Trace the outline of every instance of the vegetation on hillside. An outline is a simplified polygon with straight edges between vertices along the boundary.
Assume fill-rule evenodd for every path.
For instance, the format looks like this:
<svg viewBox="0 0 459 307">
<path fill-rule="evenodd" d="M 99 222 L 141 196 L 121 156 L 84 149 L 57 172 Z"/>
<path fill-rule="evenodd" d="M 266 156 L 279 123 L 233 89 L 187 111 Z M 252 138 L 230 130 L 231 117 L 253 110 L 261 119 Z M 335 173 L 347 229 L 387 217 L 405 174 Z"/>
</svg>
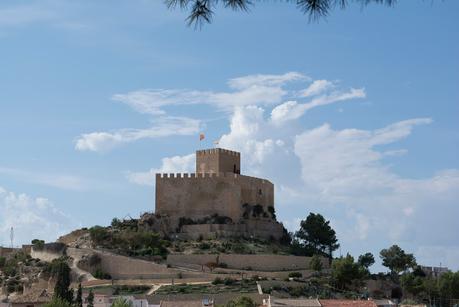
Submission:
<svg viewBox="0 0 459 307">
<path fill-rule="evenodd" d="M 200 294 L 214 294 L 231 292 L 238 293 L 253 293 L 257 292 L 257 287 L 255 279 L 248 279 L 238 280 L 230 278 L 223 278 L 225 279 L 216 278 L 213 283 L 209 284 L 180 284 L 165 286 L 163 286 L 156 291 L 156 294 L 164 295 L 183 294 L 199 293 Z"/>
<path fill-rule="evenodd" d="M 165 257 L 168 252 L 167 248 L 170 244 L 170 242 L 161 238 L 160 234 L 145 229 L 139 226 L 137 220 L 129 220 L 121 221 L 115 218 L 112 222 L 110 227 L 94 226 L 89 229 L 90 238 L 95 246 L 101 248 L 113 250 L 121 254 L 129 256 L 138 256 L 143 257 L 158 256 Z"/>
</svg>

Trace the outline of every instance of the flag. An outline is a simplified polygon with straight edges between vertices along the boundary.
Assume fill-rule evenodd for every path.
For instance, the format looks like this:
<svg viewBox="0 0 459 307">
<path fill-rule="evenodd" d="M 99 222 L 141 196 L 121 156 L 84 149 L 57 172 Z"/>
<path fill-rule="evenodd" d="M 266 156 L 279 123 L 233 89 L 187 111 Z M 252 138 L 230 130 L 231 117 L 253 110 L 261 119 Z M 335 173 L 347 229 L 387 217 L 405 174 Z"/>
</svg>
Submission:
<svg viewBox="0 0 459 307">
<path fill-rule="evenodd" d="M 200 133 L 199 136 L 199 140 L 202 141 L 205 137 L 206 136 L 202 133 Z"/>
</svg>

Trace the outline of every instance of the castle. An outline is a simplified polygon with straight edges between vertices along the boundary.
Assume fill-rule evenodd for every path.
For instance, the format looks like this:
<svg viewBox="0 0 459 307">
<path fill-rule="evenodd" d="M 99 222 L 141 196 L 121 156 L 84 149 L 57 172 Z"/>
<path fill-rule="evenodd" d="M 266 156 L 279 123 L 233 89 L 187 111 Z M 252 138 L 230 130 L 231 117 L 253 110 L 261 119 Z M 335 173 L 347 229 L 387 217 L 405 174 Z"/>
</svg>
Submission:
<svg viewBox="0 0 459 307">
<path fill-rule="evenodd" d="M 196 173 L 184 174 L 156 174 L 156 204 L 155 215 L 167 222 L 168 232 L 186 238 L 192 238 L 201 237 L 205 238 L 238 236 L 268 239 L 279 239 L 283 233 L 283 226 L 276 221 L 274 206 L 274 186 L 269 180 L 246 176 L 240 174 L 240 152 L 217 148 L 196 151 Z"/>
</svg>

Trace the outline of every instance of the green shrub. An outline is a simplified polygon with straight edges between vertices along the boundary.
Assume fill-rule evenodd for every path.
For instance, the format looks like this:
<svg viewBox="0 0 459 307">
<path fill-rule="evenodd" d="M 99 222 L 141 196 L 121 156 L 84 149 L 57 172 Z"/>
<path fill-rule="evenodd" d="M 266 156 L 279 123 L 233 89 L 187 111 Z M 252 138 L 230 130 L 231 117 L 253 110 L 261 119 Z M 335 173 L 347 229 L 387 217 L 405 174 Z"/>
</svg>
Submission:
<svg viewBox="0 0 459 307">
<path fill-rule="evenodd" d="M 101 226 L 94 226 L 89 229 L 89 232 L 91 240 L 97 245 L 104 244 L 110 237 L 110 235 L 106 228 L 105 228 Z"/>
<path fill-rule="evenodd" d="M 252 215 L 253 217 L 257 217 L 261 215 L 264 211 L 262 206 L 260 204 L 256 204 L 253 208 L 252 211 Z"/>
<path fill-rule="evenodd" d="M 33 244 L 34 249 L 38 250 L 42 250 L 44 248 L 45 242 L 44 240 L 35 239 L 30 242 Z"/>
<path fill-rule="evenodd" d="M 213 281 L 212 284 L 216 285 L 224 283 L 223 282 L 223 281 L 220 277 L 216 277 Z"/>
<path fill-rule="evenodd" d="M 209 247 L 211 247 L 209 243 L 205 242 L 203 242 L 199 244 L 199 248 L 202 250 L 206 250 L 211 248 Z"/>
<path fill-rule="evenodd" d="M 240 243 L 236 243 L 232 245 L 232 250 L 236 253 L 242 254 L 246 252 L 246 249 L 244 245 Z"/>
<path fill-rule="evenodd" d="M 323 269 L 322 261 L 320 256 L 316 255 L 314 255 L 311 259 L 309 264 L 309 268 L 312 270 L 319 272 Z"/>
<path fill-rule="evenodd" d="M 68 302 L 60 298 L 55 297 L 49 302 L 43 305 L 43 307 L 71 307 L 71 304 Z"/>
<path fill-rule="evenodd" d="M 106 280 L 111 279 L 111 275 L 103 271 L 102 270 L 101 268 L 97 268 L 93 275 L 94 277 L 98 279 L 102 279 Z"/>
<path fill-rule="evenodd" d="M 236 280 L 228 277 L 223 280 L 224 285 L 232 285 L 236 283 Z"/>
<path fill-rule="evenodd" d="M 112 307 L 131 307 L 133 306 L 132 302 L 122 297 L 119 297 L 115 299 L 112 304 Z"/>
<path fill-rule="evenodd" d="M 300 278 L 302 277 L 302 273 L 300 272 L 292 272 L 288 274 L 288 277 L 293 278 Z"/>
</svg>

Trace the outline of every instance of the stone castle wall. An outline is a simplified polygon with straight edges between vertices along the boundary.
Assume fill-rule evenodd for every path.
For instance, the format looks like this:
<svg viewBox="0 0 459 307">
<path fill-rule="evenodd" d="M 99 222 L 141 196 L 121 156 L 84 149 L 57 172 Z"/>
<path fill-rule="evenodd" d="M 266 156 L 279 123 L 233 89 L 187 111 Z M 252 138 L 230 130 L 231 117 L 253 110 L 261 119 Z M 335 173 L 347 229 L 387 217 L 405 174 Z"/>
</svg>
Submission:
<svg viewBox="0 0 459 307">
<path fill-rule="evenodd" d="M 239 221 L 243 213 L 243 209 L 242 205 L 246 203 L 252 205 L 260 204 L 266 212 L 269 206 L 274 206 L 274 185 L 268 180 L 231 173 L 194 173 L 188 174 L 156 174 L 156 214 L 177 218 L 184 217 L 196 219 L 215 214 L 222 216 L 228 216 L 235 222 Z"/>
<path fill-rule="evenodd" d="M 189 239 L 193 240 L 202 239 L 213 239 L 233 237 L 258 238 L 269 240 L 270 239 L 274 239 L 279 240 L 283 234 L 283 228 L 282 224 L 273 221 L 265 220 L 250 220 L 243 223 L 235 224 L 208 224 L 186 225 L 182 226 L 181 232 L 177 234 L 179 239 Z"/>
</svg>

